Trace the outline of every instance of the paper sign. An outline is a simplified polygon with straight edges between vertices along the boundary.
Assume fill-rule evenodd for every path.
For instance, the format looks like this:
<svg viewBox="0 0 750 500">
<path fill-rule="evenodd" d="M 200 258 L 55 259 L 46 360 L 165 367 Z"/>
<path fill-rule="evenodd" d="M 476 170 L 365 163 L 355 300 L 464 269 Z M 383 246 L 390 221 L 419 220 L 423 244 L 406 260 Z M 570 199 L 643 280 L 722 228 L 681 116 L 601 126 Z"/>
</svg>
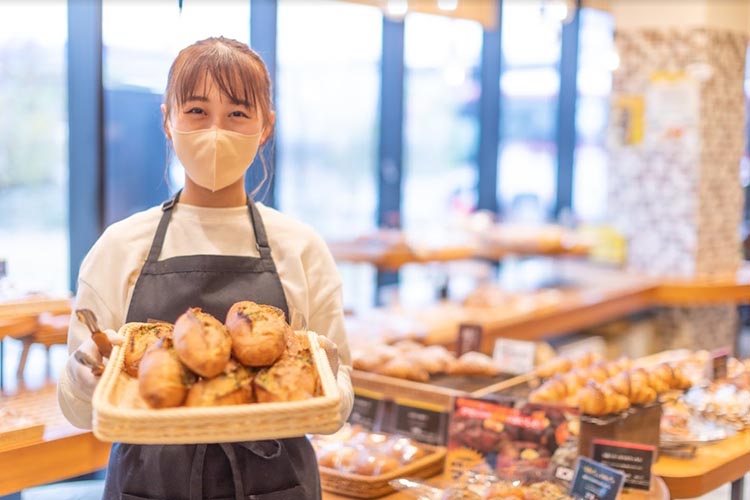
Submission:
<svg viewBox="0 0 750 500">
<path fill-rule="evenodd" d="M 493 358 L 501 368 L 504 373 L 517 375 L 529 373 L 534 370 L 534 366 L 536 350 L 536 343 L 532 342 L 507 339 L 496 340 L 493 352 Z"/>
<path fill-rule="evenodd" d="M 481 347 L 483 331 L 481 325 L 471 324 L 461 324 L 459 327 L 458 338 L 456 348 L 457 357 L 465 353 L 473 351 L 479 352 Z"/>
<path fill-rule="evenodd" d="M 433 445 L 444 446 L 447 441 L 448 426 L 450 415 L 439 407 L 415 401 L 397 399 L 394 404 L 388 431 L 409 437 L 420 442 Z"/>
<path fill-rule="evenodd" d="M 625 476 L 622 472 L 605 465 L 584 457 L 579 457 L 573 481 L 570 488 L 570 496 L 577 499 L 590 500 L 616 500 L 622 488 L 624 482 Z"/>
<path fill-rule="evenodd" d="M 385 411 L 385 402 L 380 394 L 355 388 L 355 391 L 352 411 L 349 418 L 349 423 L 361 425 L 371 431 L 380 431 L 380 429 Z"/>
<path fill-rule="evenodd" d="M 727 378 L 728 374 L 728 360 L 731 353 L 731 348 L 727 346 L 714 350 L 711 354 L 711 380 L 719 380 Z"/>
<path fill-rule="evenodd" d="M 592 459 L 621 471 L 626 475 L 625 487 L 649 491 L 651 483 L 651 469 L 654 459 L 655 450 L 653 446 L 604 440 L 594 440 Z"/>
</svg>

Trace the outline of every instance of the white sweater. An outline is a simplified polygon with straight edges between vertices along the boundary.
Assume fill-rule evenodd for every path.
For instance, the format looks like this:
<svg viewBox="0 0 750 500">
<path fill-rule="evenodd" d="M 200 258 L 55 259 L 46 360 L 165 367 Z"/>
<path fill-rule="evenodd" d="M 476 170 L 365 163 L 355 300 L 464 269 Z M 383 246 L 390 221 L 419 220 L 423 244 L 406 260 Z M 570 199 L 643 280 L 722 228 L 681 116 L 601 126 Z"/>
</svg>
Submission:
<svg viewBox="0 0 750 500">
<path fill-rule="evenodd" d="M 342 416 L 345 421 L 351 411 L 353 394 L 350 378 L 351 362 L 344 324 L 340 277 L 332 257 L 324 241 L 308 226 L 261 204 L 256 203 L 264 223 L 272 253 L 290 312 L 297 310 L 306 318 L 308 329 L 327 336 L 337 345 L 341 359 L 337 379 L 342 395 Z M 161 206 L 156 206 L 111 225 L 94 245 L 82 263 L 79 275 L 76 308 L 90 308 L 97 317 L 101 328 L 118 330 L 125 322 L 133 290 L 151 245 L 162 213 Z M 177 203 L 166 234 L 160 260 L 176 256 L 205 254 L 223 255 L 258 256 L 247 206 L 227 208 L 206 208 Z M 58 399 L 64 415 L 74 426 L 90 429 L 92 416 L 91 398 L 70 381 L 64 369 L 58 385 Z M 68 348 L 71 353 L 91 334 L 73 315 L 68 336 Z M 71 356 L 67 362 L 75 362 Z"/>
</svg>

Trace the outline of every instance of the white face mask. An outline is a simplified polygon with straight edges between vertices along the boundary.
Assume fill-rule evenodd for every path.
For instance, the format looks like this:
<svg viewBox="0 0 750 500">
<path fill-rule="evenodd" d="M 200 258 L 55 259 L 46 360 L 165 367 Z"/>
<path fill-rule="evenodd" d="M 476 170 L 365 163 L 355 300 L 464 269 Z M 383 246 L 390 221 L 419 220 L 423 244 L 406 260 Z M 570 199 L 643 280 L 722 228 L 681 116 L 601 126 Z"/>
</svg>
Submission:
<svg viewBox="0 0 750 500">
<path fill-rule="evenodd" d="M 259 146 L 262 131 L 256 134 L 250 135 L 243 134 L 215 127 L 188 132 L 177 131 L 170 125 L 172 141 L 176 155 L 184 167 L 187 175 L 192 181 L 201 186 L 214 192 L 229 186 L 241 178 L 255 157 Z"/>
</svg>

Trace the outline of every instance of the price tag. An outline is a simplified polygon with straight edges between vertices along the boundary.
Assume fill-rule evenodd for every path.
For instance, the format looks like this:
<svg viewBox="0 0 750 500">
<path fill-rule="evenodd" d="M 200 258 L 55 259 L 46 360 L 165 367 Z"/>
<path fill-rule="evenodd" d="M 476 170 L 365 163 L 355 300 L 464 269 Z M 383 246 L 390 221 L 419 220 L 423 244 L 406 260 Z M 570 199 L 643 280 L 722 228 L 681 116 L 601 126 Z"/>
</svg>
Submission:
<svg viewBox="0 0 750 500">
<path fill-rule="evenodd" d="M 534 366 L 536 351 L 536 343 L 532 342 L 507 339 L 498 339 L 495 343 L 493 353 L 493 358 L 502 369 L 504 373 L 517 375 L 529 373 L 534 370 Z"/>
<path fill-rule="evenodd" d="M 571 497 L 584 500 L 616 500 L 623 486 L 625 475 L 621 472 L 613 468 L 584 457 L 579 457 L 573 480 L 569 493 Z"/>
<path fill-rule="evenodd" d="M 593 441 L 593 452 L 592 456 L 594 460 L 619 470 L 625 474 L 625 487 L 649 491 L 651 483 L 651 469 L 654 459 L 655 447 L 646 445 L 597 439 Z"/>
<path fill-rule="evenodd" d="M 726 379 L 728 375 L 728 360 L 731 353 L 731 347 L 726 346 L 715 350 L 711 354 L 711 380 L 717 380 Z"/>
<path fill-rule="evenodd" d="M 352 410 L 348 421 L 353 424 L 358 424 L 372 431 L 379 431 L 381 426 L 385 409 L 385 402 L 381 394 L 356 388 L 354 390 L 354 398 Z"/>
<path fill-rule="evenodd" d="M 460 324 L 456 348 L 457 357 L 467 352 L 475 351 L 479 352 L 481 347 L 483 333 L 481 325 L 471 324 Z"/>
<path fill-rule="evenodd" d="M 446 445 L 449 417 L 449 413 L 437 406 L 409 400 L 397 399 L 394 405 L 389 432 L 401 434 L 423 443 L 441 446 Z"/>
</svg>

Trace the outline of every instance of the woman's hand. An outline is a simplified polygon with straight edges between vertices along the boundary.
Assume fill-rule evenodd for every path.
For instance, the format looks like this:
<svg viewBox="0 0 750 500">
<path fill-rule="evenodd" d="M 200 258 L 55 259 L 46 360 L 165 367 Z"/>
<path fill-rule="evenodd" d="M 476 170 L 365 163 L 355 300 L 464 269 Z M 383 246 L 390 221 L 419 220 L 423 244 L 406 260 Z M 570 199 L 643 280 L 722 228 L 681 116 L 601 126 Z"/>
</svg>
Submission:
<svg viewBox="0 0 750 500">
<path fill-rule="evenodd" d="M 101 355 L 93 338 L 89 337 L 76 349 L 67 363 L 66 368 L 69 380 L 79 388 L 82 393 L 90 399 L 101 376 L 101 373 L 108 360 Z M 112 345 L 121 345 L 125 339 L 122 336 L 113 330 L 109 329 L 104 331 Z"/>
<path fill-rule="evenodd" d="M 335 343 L 330 340 L 326 336 L 318 334 L 318 341 L 320 346 L 324 349 L 327 356 L 330 367 L 335 378 L 337 376 L 339 365 L 339 360 L 338 349 Z"/>
</svg>

